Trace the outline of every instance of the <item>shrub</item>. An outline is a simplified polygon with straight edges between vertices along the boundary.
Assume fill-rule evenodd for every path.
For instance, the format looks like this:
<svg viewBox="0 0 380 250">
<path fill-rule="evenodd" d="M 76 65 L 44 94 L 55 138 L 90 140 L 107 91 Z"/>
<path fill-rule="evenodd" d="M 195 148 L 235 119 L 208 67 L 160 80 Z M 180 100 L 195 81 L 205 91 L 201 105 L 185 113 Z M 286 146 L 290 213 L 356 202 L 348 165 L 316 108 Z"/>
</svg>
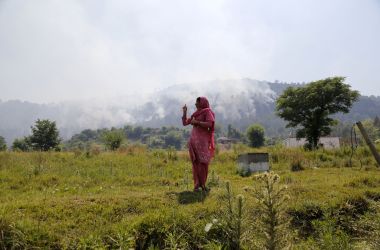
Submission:
<svg viewBox="0 0 380 250">
<path fill-rule="evenodd" d="M 380 185 L 380 179 L 378 179 L 371 177 L 363 177 L 354 180 L 348 183 L 347 186 L 352 187 L 373 187 L 371 188 L 379 187 Z"/>
<path fill-rule="evenodd" d="M 212 170 L 210 177 L 207 183 L 208 186 L 210 187 L 214 187 L 219 186 L 219 175 L 218 177 L 215 173 L 215 170 Z"/>
<path fill-rule="evenodd" d="M 370 191 L 366 191 L 365 194 L 366 197 L 371 200 L 379 202 L 377 201 L 380 201 L 380 192 Z"/>
<path fill-rule="evenodd" d="M 22 226 L 11 223 L 7 220 L 3 218 L 0 218 L 0 249 L 60 249 L 61 247 L 59 243 L 57 238 L 52 235 L 47 231 L 43 228 L 37 228 L 29 224 L 23 224 Z"/>
<path fill-rule="evenodd" d="M 303 204 L 298 208 L 292 208 L 288 210 L 288 213 L 291 217 L 291 223 L 292 227 L 298 230 L 299 236 L 306 238 L 314 234 L 316 230 L 313 224 L 313 220 L 314 221 L 324 220 L 324 211 L 320 205 L 312 202 L 307 202 Z"/>
<path fill-rule="evenodd" d="M 359 149 L 358 147 L 357 154 L 361 157 L 372 157 L 372 155 L 370 151 L 367 147 L 360 147 Z"/>
<path fill-rule="evenodd" d="M 333 158 L 325 153 L 319 153 L 317 156 L 319 161 L 324 162 L 329 162 L 333 160 Z"/>
<path fill-rule="evenodd" d="M 119 148 L 125 138 L 123 132 L 119 130 L 110 130 L 112 131 L 107 131 L 103 133 L 102 137 L 103 141 L 107 148 L 111 150 L 115 150 Z"/>
<path fill-rule="evenodd" d="M 31 127 L 32 131 L 32 135 L 29 138 L 31 144 L 33 148 L 33 149 L 41 151 L 47 151 L 52 149 L 56 150 L 60 148 L 58 147 L 61 140 L 59 137 L 59 132 L 56 126 L 56 123 L 49 120 L 42 120 L 38 119 L 35 123 L 35 124 L 36 125 Z"/>
<path fill-rule="evenodd" d="M 251 171 L 249 167 L 250 166 L 239 165 L 237 169 L 237 174 L 238 174 L 242 177 L 247 177 L 251 176 Z"/>
<path fill-rule="evenodd" d="M 333 219 L 329 219 L 325 221 L 314 221 L 313 225 L 316 229 L 317 233 L 316 240 L 316 245 L 318 249 L 322 249 L 347 250 L 354 249 L 350 241 L 349 236 L 345 232 L 340 230 L 335 227 L 335 223 Z"/>
<path fill-rule="evenodd" d="M 249 140 L 249 145 L 252 147 L 260 147 L 264 145 L 265 138 L 264 135 L 265 132 L 264 127 L 258 124 L 254 124 L 248 127 L 246 132 L 248 140 Z"/>
<path fill-rule="evenodd" d="M 194 229 L 193 226 L 194 222 L 190 220 L 190 218 L 178 213 L 174 213 L 161 212 L 163 213 L 148 214 L 142 217 L 132 226 L 132 230 L 135 241 L 135 249 L 146 249 L 153 247 L 160 249 L 196 249 L 200 247 L 203 242 L 199 234 L 200 232 Z"/>
<path fill-rule="evenodd" d="M 146 153 L 147 149 L 147 147 L 145 145 L 137 143 L 138 144 L 133 144 L 127 147 L 125 151 L 127 154 L 134 155 L 138 155 Z"/>
<path fill-rule="evenodd" d="M 23 138 L 15 139 L 12 145 L 12 150 L 15 151 L 24 151 L 22 152 L 30 151 L 32 147 L 29 137 L 25 137 Z"/>
<path fill-rule="evenodd" d="M 272 163 L 278 163 L 279 161 L 279 155 L 277 153 L 273 153 L 269 156 L 271 156 L 271 159 Z"/>
<path fill-rule="evenodd" d="M 178 156 L 175 148 L 171 147 L 168 149 L 167 150 L 167 156 L 168 160 L 172 161 L 176 161 L 178 160 Z"/>
<path fill-rule="evenodd" d="M 0 151 L 6 151 L 7 149 L 6 141 L 5 141 L 4 137 L 0 136 Z"/>
<path fill-rule="evenodd" d="M 293 161 L 292 161 L 290 165 L 291 165 L 290 169 L 292 169 L 290 170 L 294 172 L 298 171 L 301 171 L 305 169 L 302 164 L 302 161 L 298 159 Z"/>
<path fill-rule="evenodd" d="M 4 218 L 0 218 L 0 249 L 9 249 L 13 247 L 12 245 L 12 241 L 13 229 L 9 222 L 5 219 Z"/>
<path fill-rule="evenodd" d="M 339 204 L 332 209 L 331 215 L 336 221 L 337 227 L 347 233 L 351 235 L 355 235 L 356 233 L 355 221 L 359 219 L 361 215 L 363 215 L 370 210 L 370 205 L 368 201 L 364 197 L 360 196 L 350 197 L 345 199 Z"/>
<path fill-rule="evenodd" d="M 378 204 L 376 207 L 377 210 L 376 213 L 369 213 L 362 217 L 356 224 L 357 227 L 359 232 L 358 238 L 368 243 L 372 248 L 373 249 L 380 249 L 380 216 L 379 218 L 380 211 L 380 207 Z"/>
<path fill-rule="evenodd" d="M 101 146 L 98 144 L 96 144 L 94 143 L 90 145 L 90 151 L 91 155 L 92 155 L 96 156 L 100 154 L 102 150 Z"/>
</svg>

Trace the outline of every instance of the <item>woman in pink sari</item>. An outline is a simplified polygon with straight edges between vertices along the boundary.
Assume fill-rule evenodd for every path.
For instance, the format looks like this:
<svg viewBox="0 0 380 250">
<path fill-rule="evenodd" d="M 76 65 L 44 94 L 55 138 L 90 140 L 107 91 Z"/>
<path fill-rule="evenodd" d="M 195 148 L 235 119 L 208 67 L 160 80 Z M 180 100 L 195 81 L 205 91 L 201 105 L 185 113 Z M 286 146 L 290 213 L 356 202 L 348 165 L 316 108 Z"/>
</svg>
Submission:
<svg viewBox="0 0 380 250">
<path fill-rule="evenodd" d="M 184 126 L 191 124 L 193 127 L 188 144 L 189 152 L 192 163 L 192 168 L 194 183 L 194 191 L 198 191 L 199 187 L 206 191 L 206 183 L 208 172 L 208 167 L 211 159 L 214 155 L 215 146 L 214 141 L 214 136 L 215 114 L 211 109 L 208 101 L 206 97 L 197 97 L 195 106 L 196 104 L 197 111 L 192 114 L 190 118 L 187 118 L 187 106 L 183 106 L 183 114 L 182 121 Z"/>
</svg>

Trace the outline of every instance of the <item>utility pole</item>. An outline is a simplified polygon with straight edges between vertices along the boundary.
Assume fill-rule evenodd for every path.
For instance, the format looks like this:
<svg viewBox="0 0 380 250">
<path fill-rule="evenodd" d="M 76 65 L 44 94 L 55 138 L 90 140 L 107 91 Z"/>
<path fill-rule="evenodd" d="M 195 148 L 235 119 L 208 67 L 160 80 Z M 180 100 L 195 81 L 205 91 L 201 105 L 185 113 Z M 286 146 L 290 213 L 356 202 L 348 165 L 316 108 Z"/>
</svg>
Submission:
<svg viewBox="0 0 380 250">
<path fill-rule="evenodd" d="M 380 156 L 376 149 L 374 145 L 368 136 L 368 135 L 361 122 L 360 121 L 355 124 L 358 126 L 358 127 L 365 140 L 378 164 L 378 167 L 380 167 Z"/>
</svg>

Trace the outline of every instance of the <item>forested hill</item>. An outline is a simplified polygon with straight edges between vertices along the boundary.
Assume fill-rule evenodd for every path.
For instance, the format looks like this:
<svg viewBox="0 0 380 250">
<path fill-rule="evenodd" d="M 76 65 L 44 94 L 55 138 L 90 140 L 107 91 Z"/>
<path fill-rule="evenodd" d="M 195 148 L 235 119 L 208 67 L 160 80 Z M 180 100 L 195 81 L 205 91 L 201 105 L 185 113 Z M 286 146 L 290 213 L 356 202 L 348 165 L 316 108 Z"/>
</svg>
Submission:
<svg viewBox="0 0 380 250">
<path fill-rule="evenodd" d="M 156 92 L 149 96 L 139 98 L 128 96 L 121 96 L 108 102 L 103 100 L 99 102 L 95 100 L 89 101 L 67 102 L 55 104 L 39 104 L 17 100 L 7 101 L 0 101 L 0 136 L 5 137 L 9 145 L 15 138 L 30 134 L 30 127 L 38 119 L 48 119 L 56 121 L 62 137 L 68 139 L 74 134 L 86 129 L 95 129 L 109 127 L 119 127 L 129 124 L 153 127 L 170 126 L 181 126 L 180 118 L 182 105 L 186 102 L 191 113 L 194 108 L 195 97 L 204 95 L 208 97 L 216 114 L 218 124 L 225 129 L 229 123 L 243 131 L 250 123 L 258 122 L 265 126 L 267 136 L 277 136 L 285 133 L 285 123 L 274 114 L 276 98 L 289 86 L 300 86 L 302 84 L 259 81 L 248 79 L 217 81 L 203 83 L 175 85 Z M 369 96 L 362 96 L 354 106 L 349 114 L 337 115 L 340 121 L 351 122 L 380 116 L 380 97 Z"/>
</svg>

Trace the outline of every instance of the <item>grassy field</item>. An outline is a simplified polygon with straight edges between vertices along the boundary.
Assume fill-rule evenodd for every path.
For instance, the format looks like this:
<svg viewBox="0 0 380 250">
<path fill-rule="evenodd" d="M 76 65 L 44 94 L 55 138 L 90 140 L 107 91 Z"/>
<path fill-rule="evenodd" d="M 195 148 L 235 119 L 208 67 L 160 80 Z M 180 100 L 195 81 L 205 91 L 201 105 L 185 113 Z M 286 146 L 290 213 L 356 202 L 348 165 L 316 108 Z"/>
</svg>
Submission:
<svg viewBox="0 0 380 250">
<path fill-rule="evenodd" d="M 258 180 L 252 176 L 243 177 L 236 171 L 236 156 L 245 152 L 270 152 L 271 170 L 280 176 L 280 182 L 274 184 L 274 188 L 287 187 L 284 196 L 288 200 L 278 208 L 287 234 L 282 236 L 292 249 L 379 249 L 380 227 L 380 170 L 366 147 L 358 148 L 350 165 L 350 148 L 328 151 L 307 152 L 300 149 L 286 149 L 279 146 L 255 150 L 237 145 L 232 151 L 218 153 L 210 166 L 209 183 L 211 191 L 207 193 L 192 193 L 191 166 L 186 152 L 179 152 L 159 150 L 149 151 L 140 147 L 131 147 L 122 152 L 34 152 L 28 153 L 6 152 L 0 153 L 0 249 L 108 249 L 150 248 L 185 249 L 220 249 L 225 245 L 227 230 L 215 227 L 211 230 L 205 230 L 206 225 L 213 221 L 233 221 L 228 215 L 229 206 L 226 202 L 226 182 L 231 186 L 234 205 L 236 195 L 244 195 L 240 240 L 239 244 L 242 249 L 256 249 L 264 244 L 266 237 L 260 230 L 265 222 L 260 217 L 260 202 L 254 194 L 258 190 L 266 195 L 265 191 L 258 189 Z M 230 215 L 235 216 L 236 206 L 231 206 L 234 210 Z"/>
</svg>

